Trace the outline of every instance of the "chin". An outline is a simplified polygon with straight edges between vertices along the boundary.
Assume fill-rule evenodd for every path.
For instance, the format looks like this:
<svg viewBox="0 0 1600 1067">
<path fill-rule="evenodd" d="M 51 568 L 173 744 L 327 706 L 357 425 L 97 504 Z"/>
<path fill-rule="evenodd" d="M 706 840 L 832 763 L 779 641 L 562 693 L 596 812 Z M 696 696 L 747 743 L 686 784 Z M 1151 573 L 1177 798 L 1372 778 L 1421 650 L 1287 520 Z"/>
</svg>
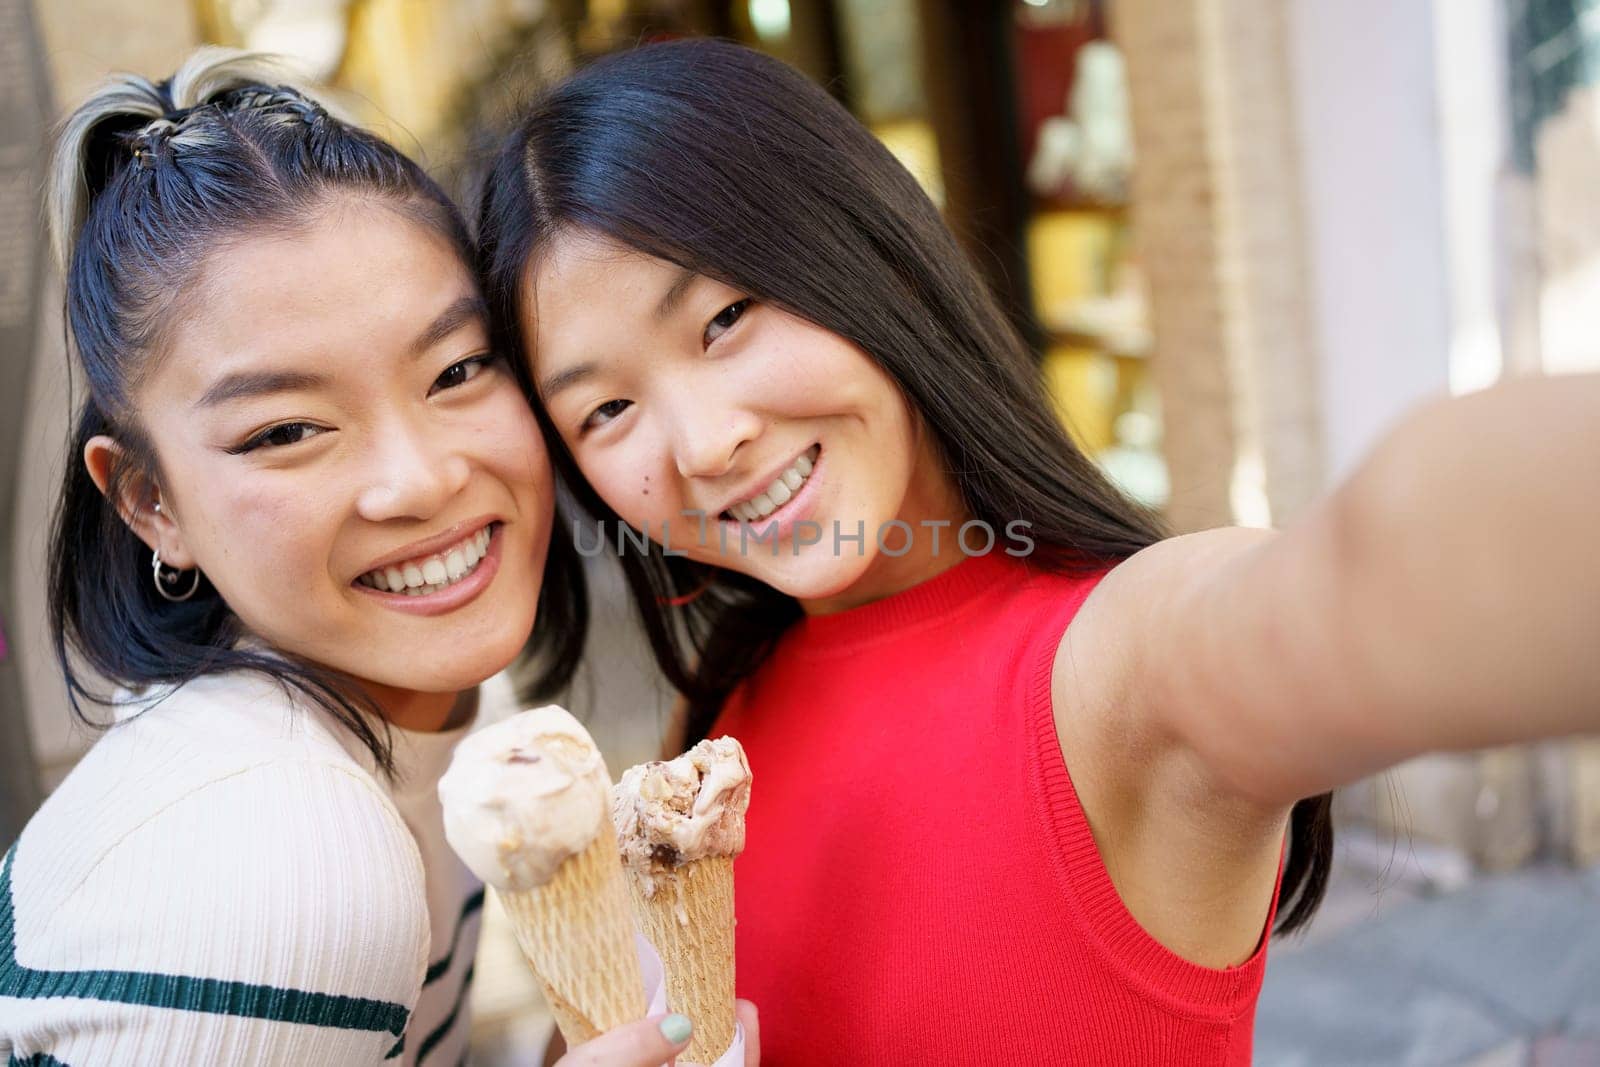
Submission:
<svg viewBox="0 0 1600 1067">
<path fill-rule="evenodd" d="M 433 656 L 418 655 L 416 649 L 398 653 L 389 661 L 395 668 L 372 680 L 389 687 L 422 693 L 454 693 L 474 688 L 512 664 L 523 650 L 529 629 L 521 632 L 522 638 L 502 636 L 486 641 L 474 635 L 462 635 L 443 644 Z"/>
<path fill-rule="evenodd" d="M 842 594 L 858 582 L 866 573 L 875 557 L 871 555 L 860 557 L 835 557 L 830 554 L 823 554 L 814 559 L 803 556 L 791 560 L 791 567 L 769 569 L 750 575 L 765 582 L 781 592 L 802 601 L 830 598 Z"/>
<path fill-rule="evenodd" d="M 458 693 L 475 688 L 507 666 L 514 657 L 468 664 L 454 663 L 447 666 L 440 663 L 437 670 L 428 670 L 425 665 L 411 664 L 404 671 L 397 671 L 382 679 L 371 679 L 391 688 L 410 692 L 435 694 Z"/>
</svg>

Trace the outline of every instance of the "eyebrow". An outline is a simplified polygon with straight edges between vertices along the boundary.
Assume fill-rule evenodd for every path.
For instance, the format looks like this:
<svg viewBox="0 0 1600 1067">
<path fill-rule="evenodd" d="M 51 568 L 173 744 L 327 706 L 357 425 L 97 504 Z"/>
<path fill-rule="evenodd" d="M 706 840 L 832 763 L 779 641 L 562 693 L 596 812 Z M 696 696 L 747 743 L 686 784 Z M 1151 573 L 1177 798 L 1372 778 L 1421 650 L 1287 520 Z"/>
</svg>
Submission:
<svg viewBox="0 0 1600 1067">
<path fill-rule="evenodd" d="M 231 401 L 284 392 L 309 390 L 328 385 L 328 379 L 325 375 L 296 371 L 245 371 L 225 375 L 212 384 L 196 403 L 195 407 L 212 407 Z"/>
<path fill-rule="evenodd" d="M 698 273 L 685 267 L 679 267 L 679 274 L 658 303 L 654 316 L 657 321 L 667 318 L 674 312 L 691 286 L 699 277 Z"/>
<path fill-rule="evenodd" d="M 536 388 L 539 395 L 547 405 L 553 396 L 564 389 L 577 384 L 594 374 L 598 369 L 598 365 L 592 361 L 578 364 L 556 373 L 541 381 Z"/>
<path fill-rule="evenodd" d="M 422 331 L 412 345 L 412 353 L 420 355 L 462 327 L 472 324 L 486 323 L 488 319 L 488 309 L 482 297 L 476 294 L 462 296 L 454 301 Z"/>
<path fill-rule="evenodd" d="M 536 387 L 539 396 L 548 404 L 557 393 L 579 383 L 595 374 L 599 368 L 595 362 L 589 361 L 565 369 L 539 382 Z M 654 318 L 659 321 L 671 315 L 680 304 L 690 288 L 700 277 L 698 273 L 686 267 L 679 267 L 677 276 L 659 301 L 654 313 Z"/>
<path fill-rule="evenodd" d="M 329 385 L 329 379 L 326 375 L 297 371 L 243 371 L 223 376 L 212 384 L 196 403 L 196 407 L 214 407 L 228 402 L 285 392 L 309 390 Z M 459 298 L 443 310 L 418 336 L 412 346 L 413 354 L 420 355 L 464 326 L 487 321 L 487 306 L 480 296 L 474 294 Z"/>
</svg>

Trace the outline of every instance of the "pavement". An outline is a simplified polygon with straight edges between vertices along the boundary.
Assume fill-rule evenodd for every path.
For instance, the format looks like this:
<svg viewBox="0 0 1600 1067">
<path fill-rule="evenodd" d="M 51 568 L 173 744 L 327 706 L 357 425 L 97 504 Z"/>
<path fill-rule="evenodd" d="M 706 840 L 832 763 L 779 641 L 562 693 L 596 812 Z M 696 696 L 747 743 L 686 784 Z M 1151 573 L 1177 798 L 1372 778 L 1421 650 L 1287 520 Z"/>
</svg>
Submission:
<svg viewBox="0 0 1600 1067">
<path fill-rule="evenodd" d="M 1273 944 L 1257 1016 L 1255 1062 L 1266 1067 L 1378 1067 L 1385 1064 L 1424 1067 L 1600 1067 L 1600 866 L 1585 872 L 1554 864 L 1533 865 L 1507 874 L 1462 877 L 1459 858 L 1440 850 L 1387 843 L 1357 830 L 1345 832 L 1326 904 L 1304 937 Z"/>
</svg>

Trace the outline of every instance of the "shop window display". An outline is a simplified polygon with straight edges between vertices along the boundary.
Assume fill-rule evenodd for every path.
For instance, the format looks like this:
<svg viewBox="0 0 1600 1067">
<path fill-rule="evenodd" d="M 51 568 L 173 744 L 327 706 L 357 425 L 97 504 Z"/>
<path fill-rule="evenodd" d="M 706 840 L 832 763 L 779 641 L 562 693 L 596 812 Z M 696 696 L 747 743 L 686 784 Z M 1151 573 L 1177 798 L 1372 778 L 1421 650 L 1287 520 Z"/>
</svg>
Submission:
<svg viewBox="0 0 1600 1067">
<path fill-rule="evenodd" d="M 1043 337 L 1043 369 L 1059 410 L 1077 439 L 1128 492 L 1159 507 L 1167 500 L 1167 477 L 1159 451 L 1160 417 L 1147 359 L 1152 347 L 1145 288 L 1130 238 L 1127 196 L 1134 157 L 1125 66 L 1120 52 L 1105 32 L 1105 4 L 1088 0 L 1020 0 L 1013 9 L 1020 161 L 1030 200 L 1024 236 L 1034 309 Z"/>
</svg>

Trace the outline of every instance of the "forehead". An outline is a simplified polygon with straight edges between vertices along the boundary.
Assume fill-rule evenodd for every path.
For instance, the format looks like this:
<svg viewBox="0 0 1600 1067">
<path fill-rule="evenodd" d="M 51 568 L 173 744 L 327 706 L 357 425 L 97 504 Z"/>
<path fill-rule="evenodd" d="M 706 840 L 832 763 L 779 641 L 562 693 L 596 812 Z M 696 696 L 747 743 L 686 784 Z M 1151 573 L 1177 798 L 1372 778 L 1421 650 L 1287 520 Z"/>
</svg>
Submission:
<svg viewBox="0 0 1600 1067">
<path fill-rule="evenodd" d="M 164 363 L 198 362 L 205 367 L 275 356 L 348 356 L 410 341 L 441 307 L 476 290 L 471 275 L 449 238 L 395 206 L 368 199 L 333 202 L 296 229 L 238 236 L 211 251 L 195 273 L 195 290 L 169 331 Z"/>
<path fill-rule="evenodd" d="M 534 359 L 586 347 L 603 339 L 636 329 L 654 328 L 653 312 L 665 292 L 684 274 L 683 268 L 600 235 L 582 231 L 568 231 L 556 236 L 529 269 L 522 311 L 525 334 L 534 341 Z"/>
</svg>

